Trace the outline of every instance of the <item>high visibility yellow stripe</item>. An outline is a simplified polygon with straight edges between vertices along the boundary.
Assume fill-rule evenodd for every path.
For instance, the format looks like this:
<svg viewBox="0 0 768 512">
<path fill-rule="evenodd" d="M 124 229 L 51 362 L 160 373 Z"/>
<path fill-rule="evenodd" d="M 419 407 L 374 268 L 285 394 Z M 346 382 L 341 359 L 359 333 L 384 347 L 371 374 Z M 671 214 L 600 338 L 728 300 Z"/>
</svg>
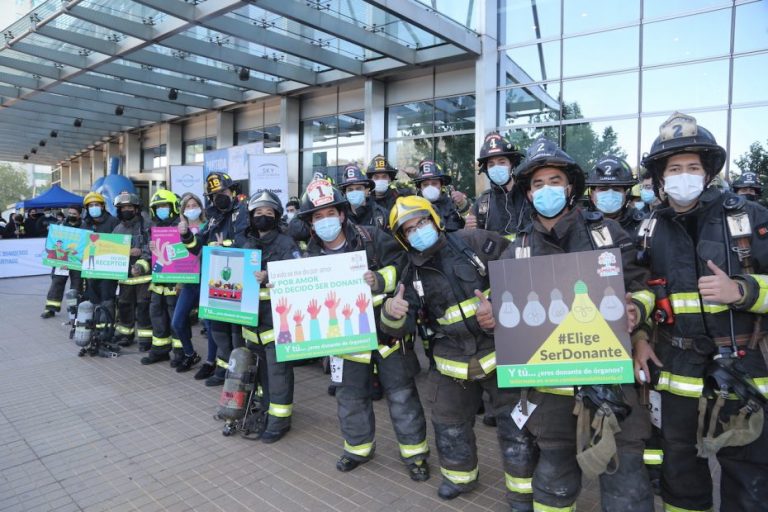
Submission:
<svg viewBox="0 0 768 512">
<path fill-rule="evenodd" d="M 702 304 L 698 293 L 694 292 L 688 292 L 684 293 L 678 293 L 670 294 L 669 299 L 675 314 L 700 314 L 702 310 L 706 313 L 719 313 L 728 310 L 728 306 L 722 304 L 706 302 Z"/>
<path fill-rule="evenodd" d="M 564 396 L 573 396 L 574 392 L 573 387 L 537 387 L 536 390 L 540 392 L 557 395 Z"/>
<path fill-rule="evenodd" d="M 384 281 L 384 293 L 391 293 L 395 291 L 396 284 L 396 278 L 397 274 L 394 266 L 391 265 L 377 270 L 377 271 L 382 277 Z"/>
<path fill-rule="evenodd" d="M 478 297 L 473 297 L 466 300 L 457 305 L 452 306 L 446 309 L 443 317 L 437 319 L 438 324 L 443 325 L 449 325 L 463 320 L 464 317 L 470 318 L 474 316 L 478 307 L 479 301 Z M 482 293 L 488 298 L 490 294 L 490 288 Z"/>
<path fill-rule="evenodd" d="M 138 337 L 143 338 L 148 338 L 152 337 L 152 333 L 153 334 L 151 329 L 137 329 L 137 333 Z"/>
<path fill-rule="evenodd" d="M 371 360 L 371 355 L 370 351 L 368 352 L 356 353 L 344 354 L 339 357 L 354 362 L 365 364 L 369 364 Z"/>
<path fill-rule="evenodd" d="M 151 275 L 146 275 L 142 276 L 132 277 L 125 280 L 120 280 L 118 284 L 131 285 L 142 284 L 147 283 L 151 281 Z"/>
<path fill-rule="evenodd" d="M 468 363 L 453 361 L 436 356 L 434 356 L 436 367 L 439 372 L 447 376 L 466 380 L 468 377 Z"/>
<path fill-rule="evenodd" d="M 506 234 L 508 235 L 504 235 L 503 237 L 511 242 L 514 242 L 516 239 L 516 234 Z"/>
<path fill-rule="evenodd" d="M 523 494 L 532 494 L 532 478 L 521 478 L 515 477 L 505 472 L 505 482 L 506 486 L 509 491 L 518 493 Z"/>
<path fill-rule="evenodd" d="M 250 342 L 258 344 L 260 341 L 256 332 L 243 326 L 241 332 L 242 330 L 242 334 L 243 338 Z"/>
<path fill-rule="evenodd" d="M 400 451 L 402 458 L 409 458 L 421 454 L 425 454 L 429 452 L 429 448 L 426 439 L 420 443 L 413 445 L 409 445 L 399 444 Z"/>
<path fill-rule="evenodd" d="M 576 510 L 575 505 L 564 507 L 555 507 L 547 505 L 534 501 L 533 504 L 534 512 L 572 512 Z"/>
<path fill-rule="evenodd" d="M 633 292 L 631 297 L 641 303 L 644 309 L 643 314 L 643 318 L 648 318 L 653 310 L 655 303 L 655 295 L 651 292 L 647 290 L 640 290 L 642 291 Z"/>
<path fill-rule="evenodd" d="M 265 287 L 261 287 L 259 290 L 259 300 L 270 300 L 270 289 Z"/>
<path fill-rule="evenodd" d="M 712 512 L 713 509 L 711 508 L 700 510 L 702 509 L 689 509 L 678 507 L 665 503 L 663 503 L 663 507 L 664 512 Z"/>
<path fill-rule="evenodd" d="M 372 297 L 373 306 L 375 307 L 379 306 L 383 303 L 387 296 L 386 294 L 377 294 Z"/>
<path fill-rule="evenodd" d="M 760 377 L 758 378 L 754 378 L 752 379 L 755 385 L 762 394 L 768 399 L 768 377 Z"/>
<path fill-rule="evenodd" d="M 48 300 L 46 302 L 46 306 L 51 306 L 60 308 L 61 304 L 61 302 L 60 301 Z"/>
<path fill-rule="evenodd" d="M 292 404 L 276 404 L 270 402 L 268 412 L 269 415 L 282 418 L 290 417 L 292 413 Z"/>
<path fill-rule="evenodd" d="M 173 338 L 172 336 L 171 340 L 172 348 L 183 348 L 183 346 L 181 340 L 177 338 Z"/>
<path fill-rule="evenodd" d="M 197 245 L 197 241 L 195 237 L 193 237 L 192 241 L 188 243 L 184 243 L 185 247 L 186 247 L 189 249 L 193 248 Z"/>
<path fill-rule="evenodd" d="M 379 345 L 378 350 L 382 357 L 386 358 L 393 353 L 397 351 L 400 347 L 400 342 L 398 341 L 391 347 L 384 345 Z"/>
<path fill-rule="evenodd" d="M 152 345 L 154 346 L 163 347 L 168 345 L 171 344 L 171 338 L 169 337 L 163 338 L 152 336 Z"/>
<path fill-rule="evenodd" d="M 496 355 L 494 351 L 480 359 L 479 362 L 484 372 L 488 375 L 493 372 L 496 368 Z"/>
<path fill-rule="evenodd" d="M 132 327 L 128 327 L 121 325 L 118 324 L 115 328 L 116 332 L 119 334 L 126 335 L 130 335 L 134 334 L 136 328 Z M 151 336 L 151 332 L 150 330 L 150 334 Z"/>
<path fill-rule="evenodd" d="M 226 369 L 228 368 L 228 362 L 222 359 L 218 358 L 216 358 L 216 365 L 219 367 Z"/>
<path fill-rule="evenodd" d="M 373 443 L 367 443 L 355 446 L 351 445 L 345 441 L 344 446 L 345 451 L 363 457 L 369 456 L 373 447 Z"/>
<path fill-rule="evenodd" d="M 645 449 L 643 455 L 643 460 L 646 465 L 659 465 L 663 463 L 663 450 L 657 449 Z"/>
<path fill-rule="evenodd" d="M 455 484 L 468 484 L 473 482 L 477 479 L 479 471 L 477 467 L 470 471 L 461 471 L 451 470 L 441 467 L 440 469 L 443 476 L 450 481 Z"/>
<path fill-rule="evenodd" d="M 751 277 L 757 282 L 758 288 L 758 296 L 754 303 L 748 309 L 749 312 L 758 313 L 768 313 L 768 276 L 759 274 L 751 274 Z"/>
<path fill-rule="evenodd" d="M 656 390 L 661 391 L 666 391 L 679 396 L 694 398 L 700 397 L 703 389 L 703 380 L 700 378 L 681 376 L 670 373 L 663 370 L 660 374 L 659 381 L 656 386 Z"/>
<path fill-rule="evenodd" d="M 274 330 L 270 329 L 271 330 L 264 331 L 259 333 L 259 337 L 261 341 L 264 345 L 268 344 L 274 341 L 275 337 Z"/>
<path fill-rule="evenodd" d="M 146 261 L 142 259 L 140 259 L 136 261 L 136 264 L 142 268 L 144 272 L 148 272 L 149 268 L 149 263 Z"/>
</svg>

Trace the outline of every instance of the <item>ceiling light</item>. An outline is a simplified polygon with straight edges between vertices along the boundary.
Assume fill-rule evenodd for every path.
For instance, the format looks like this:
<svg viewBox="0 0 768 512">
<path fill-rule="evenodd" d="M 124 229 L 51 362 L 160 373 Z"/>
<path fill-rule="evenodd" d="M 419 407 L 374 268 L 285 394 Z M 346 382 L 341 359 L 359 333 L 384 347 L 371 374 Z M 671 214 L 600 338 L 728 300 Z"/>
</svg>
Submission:
<svg viewBox="0 0 768 512">
<path fill-rule="evenodd" d="M 81 118 L 76 118 L 73 123 L 73 126 L 78 128 L 82 126 L 83 122 L 83 119 Z"/>
<path fill-rule="evenodd" d="M 238 73 L 238 77 L 240 81 L 248 81 L 250 77 L 250 69 L 244 66 L 240 68 Z"/>
<path fill-rule="evenodd" d="M 170 100 L 176 100 L 178 97 L 178 89 L 174 88 L 169 89 L 168 98 Z"/>
<path fill-rule="evenodd" d="M 117 105 L 114 112 L 116 116 L 122 116 L 124 113 L 124 106 L 120 105 Z"/>
</svg>

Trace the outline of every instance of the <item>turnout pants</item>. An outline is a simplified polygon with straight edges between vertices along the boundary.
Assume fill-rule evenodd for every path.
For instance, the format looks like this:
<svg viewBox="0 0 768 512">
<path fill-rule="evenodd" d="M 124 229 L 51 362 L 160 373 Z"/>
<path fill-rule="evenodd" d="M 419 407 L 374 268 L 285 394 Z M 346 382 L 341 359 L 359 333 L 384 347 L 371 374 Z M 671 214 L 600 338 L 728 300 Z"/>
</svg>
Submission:
<svg viewBox="0 0 768 512">
<path fill-rule="evenodd" d="M 210 329 L 217 348 L 216 353 L 216 361 L 217 373 L 222 377 L 224 377 L 228 364 L 230 355 L 233 348 L 243 347 L 245 344 L 242 334 L 242 326 L 225 322 L 210 320 Z"/>
<path fill-rule="evenodd" d="M 70 282 L 70 289 L 81 289 L 82 281 L 80 272 L 75 270 L 69 270 L 68 275 L 59 275 L 55 273 L 57 269 L 53 269 L 51 276 L 51 282 L 46 299 L 45 309 L 51 311 L 60 312 L 62 301 L 65 291 L 67 280 L 68 278 Z"/>
<path fill-rule="evenodd" d="M 117 281 L 101 279 L 86 279 L 86 289 L 85 298 L 96 305 L 100 305 L 108 311 L 113 319 L 115 315 L 115 296 L 117 288 Z M 103 328 L 108 326 L 97 324 L 96 328 Z"/>
<path fill-rule="evenodd" d="M 149 313 L 152 329 L 152 341 L 151 352 L 161 354 L 165 354 L 171 352 L 172 348 L 177 352 L 181 351 L 182 346 L 181 342 L 172 325 L 172 321 L 177 300 L 176 290 L 175 285 L 162 285 L 154 283 L 150 285 L 150 296 Z"/>
<path fill-rule="evenodd" d="M 343 356 L 342 382 L 337 386 L 336 395 L 341 432 L 344 439 L 344 454 L 352 460 L 366 460 L 372 458 L 375 447 L 375 419 L 371 394 L 372 388 L 373 362 L 378 366 L 378 374 L 382 388 L 387 400 L 391 419 L 399 445 L 401 458 L 406 465 L 427 459 L 429 450 L 426 438 L 426 421 L 413 376 L 408 362 L 398 341 L 392 348 L 381 344 L 378 349 L 369 353 L 353 354 Z"/>
<path fill-rule="evenodd" d="M 132 340 L 136 334 L 140 343 L 149 343 L 152 337 L 152 324 L 150 319 L 149 310 L 150 297 L 149 292 L 149 283 L 130 284 L 120 283 L 120 288 L 118 296 L 118 319 L 116 327 L 116 338 Z"/>
</svg>

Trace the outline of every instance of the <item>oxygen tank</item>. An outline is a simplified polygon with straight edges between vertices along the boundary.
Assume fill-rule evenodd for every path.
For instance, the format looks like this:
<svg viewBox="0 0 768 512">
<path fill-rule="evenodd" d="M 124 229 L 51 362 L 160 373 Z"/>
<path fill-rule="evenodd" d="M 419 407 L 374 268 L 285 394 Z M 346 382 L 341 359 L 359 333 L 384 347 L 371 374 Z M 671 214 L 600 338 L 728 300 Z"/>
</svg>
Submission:
<svg viewBox="0 0 768 512">
<path fill-rule="evenodd" d="M 94 309 L 94 305 L 89 301 L 83 301 L 77 308 L 77 314 L 75 322 L 75 332 L 73 338 L 77 345 L 81 347 L 87 346 L 91 340 L 92 325 L 92 321 Z"/>
<path fill-rule="evenodd" d="M 244 347 L 240 347 L 232 350 L 229 361 L 225 381 L 219 402 L 218 417 L 227 420 L 239 420 L 245 415 L 250 395 L 254 387 L 256 378 L 256 369 L 255 358 L 251 351 Z"/>
<path fill-rule="evenodd" d="M 65 294 L 65 302 L 69 320 L 70 324 L 73 324 L 76 318 L 78 306 L 78 291 L 75 289 L 69 289 Z"/>
</svg>

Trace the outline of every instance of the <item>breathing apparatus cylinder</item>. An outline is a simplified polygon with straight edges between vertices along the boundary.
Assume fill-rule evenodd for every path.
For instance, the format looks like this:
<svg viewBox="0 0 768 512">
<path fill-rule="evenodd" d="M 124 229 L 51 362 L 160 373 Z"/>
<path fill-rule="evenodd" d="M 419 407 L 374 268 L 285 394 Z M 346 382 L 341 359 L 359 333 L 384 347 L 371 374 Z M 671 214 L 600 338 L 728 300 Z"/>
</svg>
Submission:
<svg viewBox="0 0 768 512">
<path fill-rule="evenodd" d="M 243 418 L 246 412 L 249 398 L 255 384 L 257 368 L 254 355 L 250 350 L 244 347 L 240 347 L 232 350 L 229 360 L 225 381 L 219 402 L 218 416 L 226 420 L 237 420 Z"/>
<path fill-rule="evenodd" d="M 77 308 L 77 313 L 75 321 L 75 330 L 73 338 L 76 344 L 81 347 L 86 347 L 91 340 L 92 329 L 93 327 L 92 322 L 94 309 L 94 305 L 89 301 L 83 301 Z"/>
<path fill-rule="evenodd" d="M 65 294 L 65 302 L 67 310 L 69 322 L 73 323 L 76 318 L 77 314 L 78 304 L 78 291 L 74 289 L 69 289 Z"/>
</svg>

